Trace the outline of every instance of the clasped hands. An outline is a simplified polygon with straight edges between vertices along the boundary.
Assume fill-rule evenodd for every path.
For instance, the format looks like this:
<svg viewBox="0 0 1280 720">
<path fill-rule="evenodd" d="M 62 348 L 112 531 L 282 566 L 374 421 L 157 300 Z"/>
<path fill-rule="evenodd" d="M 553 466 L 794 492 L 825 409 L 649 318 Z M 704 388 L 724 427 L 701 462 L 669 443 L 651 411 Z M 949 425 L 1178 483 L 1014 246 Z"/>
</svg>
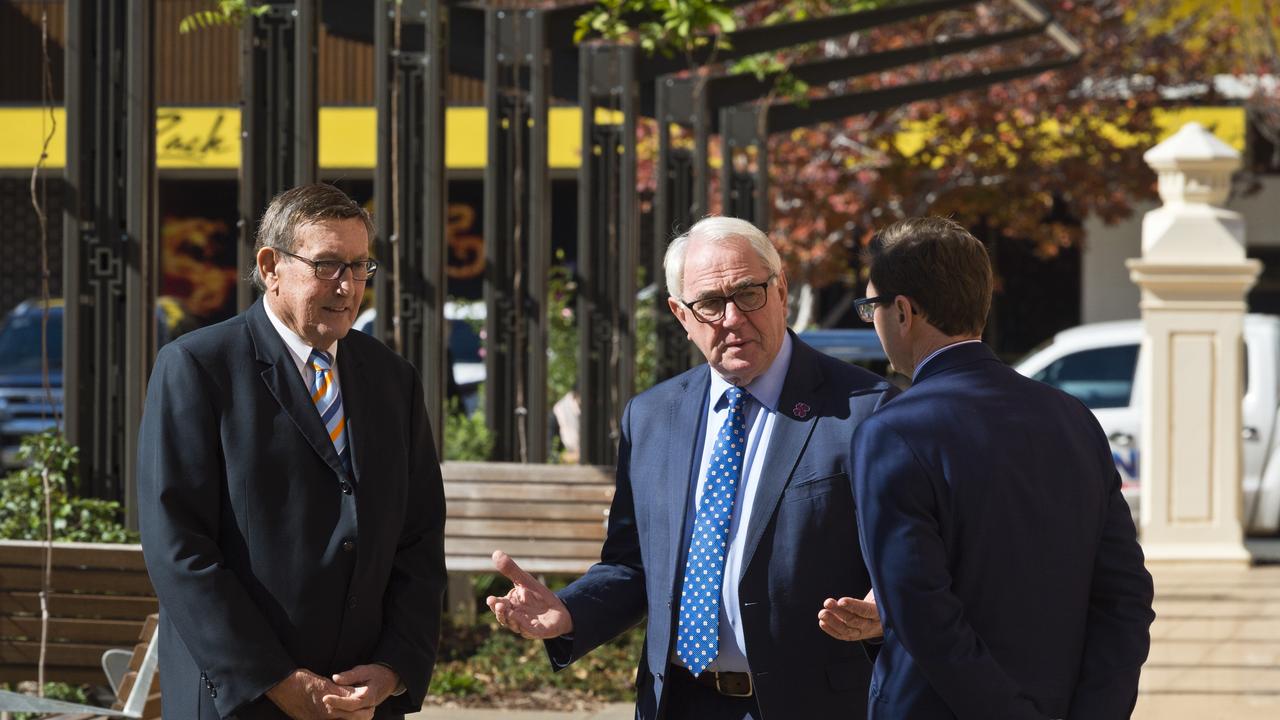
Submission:
<svg viewBox="0 0 1280 720">
<path fill-rule="evenodd" d="M 323 677 L 304 669 L 298 669 L 268 691 L 266 696 L 287 715 L 296 720 L 369 720 L 373 717 L 376 707 L 398 687 L 400 680 L 394 671 L 384 665 L 370 664 L 358 666 L 328 678 Z"/>
<path fill-rule="evenodd" d="M 573 622 L 569 612 L 561 600 L 544 585 L 523 569 L 503 551 L 497 549 L 492 557 L 496 569 L 513 583 L 513 588 L 503 597 L 490 596 L 485 600 L 499 624 L 528 639 L 549 639 L 572 632 Z M 869 591 L 863 600 L 847 597 L 826 599 L 818 615 L 819 626 L 824 632 L 840 640 L 858 641 L 883 635 L 873 591 Z"/>
</svg>

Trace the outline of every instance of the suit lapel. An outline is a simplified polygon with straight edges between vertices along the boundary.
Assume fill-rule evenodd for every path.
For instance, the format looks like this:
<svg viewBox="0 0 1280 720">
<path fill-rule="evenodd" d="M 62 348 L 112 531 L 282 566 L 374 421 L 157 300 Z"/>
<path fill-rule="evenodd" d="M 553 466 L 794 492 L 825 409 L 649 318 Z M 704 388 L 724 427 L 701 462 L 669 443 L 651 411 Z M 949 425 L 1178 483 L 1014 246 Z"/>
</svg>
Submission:
<svg viewBox="0 0 1280 720">
<path fill-rule="evenodd" d="M 276 331 L 262 306 L 263 300 L 259 299 L 247 312 L 247 322 L 254 346 L 257 360 L 266 365 L 261 374 L 264 382 L 281 407 L 315 451 L 341 478 L 345 475 L 345 471 L 298 371 L 294 358 L 290 354 L 283 340 Z"/>
<path fill-rule="evenodd" d="M 710 368 L 704 365 L 698 373 L 694 373 L 683 385 L 679 393 L 670 398 L 668 408 L 668 420 L 672 435 L 669 457 L 673 473 L 665 488 L 669 494 L 667 502 L 669 527 L 669 547 L 673 556 L 677 556 L 677 567 L 683 564 L 683 557 L 678 557 L 683 546 L 684 525 L 688 512 L 688 506 L 693 475 L 701 458 L 694 458 L 696 449 L 699 445 L 699 429 L 706 410 L 706 400 L 710 379 Z"/>
<path fill-rule="evenodd" d="M 814 428 L 817 415 L 810 406 L 817 404 L 821 396 L 814 390 L 821 385 L 823 376 L 809 349 L 792 336 L 793 347 L 791 360 L 784 385 L 779 397 L 774 423 L 755 496 L 745 542 L 741 573 L 745 574 L 748 567 Z"/>
<path fill-rule="evenodd" d="M 366 403 L 371 397 L 365 386 L 366 374 L 361 371 L 362 361 L 350 342 L 339 341 L 339 349 L 337 360 L 348 444 L 351 454 L 352 472 L 356 481 L 360 481 L 362 467 L 367 470 L 374 456 L 370 449 L 371 430 L 365 420 L 370 417 Z"/>
</svg>

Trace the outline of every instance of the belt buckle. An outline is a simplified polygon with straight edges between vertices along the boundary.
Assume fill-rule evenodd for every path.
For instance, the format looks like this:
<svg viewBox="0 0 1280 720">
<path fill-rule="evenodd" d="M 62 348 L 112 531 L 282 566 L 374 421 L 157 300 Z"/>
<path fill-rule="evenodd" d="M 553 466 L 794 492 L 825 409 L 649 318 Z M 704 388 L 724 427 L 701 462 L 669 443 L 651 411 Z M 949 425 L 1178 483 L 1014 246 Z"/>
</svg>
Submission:
<svg viewBox="0 0 1280 720">
<path fill-rule="evenodd" d="M 721 694 L 730 697 L 745 698 L 753 696 L 753 680 L 750 672 L 742 673 L 747 679 L 747 690 L 743 693 L 731 692 L 723 688 L 721 684 L 721 676 L 728 674 L 718 672 L 714 674 L 716 690 Z"/>
</svg>

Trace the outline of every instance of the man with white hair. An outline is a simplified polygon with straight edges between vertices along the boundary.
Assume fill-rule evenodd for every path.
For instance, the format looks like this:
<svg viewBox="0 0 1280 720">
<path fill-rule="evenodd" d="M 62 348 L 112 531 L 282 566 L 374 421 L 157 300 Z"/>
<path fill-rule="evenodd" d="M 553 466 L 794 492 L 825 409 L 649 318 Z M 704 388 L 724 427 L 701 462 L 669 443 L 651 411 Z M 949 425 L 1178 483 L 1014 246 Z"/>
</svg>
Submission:
<svg viewBox="0 0 1280 720">
<path fill-rule="evenodd" d="M 872 663 L 862 643 L 844 643 L 820 629 L 818 615 L 833 598 L 862 598 L 872 586 L 860 556 L 851 485 L 849 439 L 855 427 L 894 392 L 882 378 L 814 351 L 787 329 L 787 280 L 778 254 L 765 234 L 744 220 L 709 216 L 671 243 L 664 260 L 670 308 L 708 362 L 634 397 L 623 414 L 615 495 L 600 563 L 555 595 L 499 550 L 494 563 L 516 586 L 506 596 L 487 600 L 500 623 L 525 637 L 545 640 L 552 666 L 559 670 L 647 617 L 647 641 L 637 676 L 637 718 L 700 719 L 864 717 Z M 880 634 L 878 622 L 854 618 L 840 633 L 846 640 Z"/>
</svg>

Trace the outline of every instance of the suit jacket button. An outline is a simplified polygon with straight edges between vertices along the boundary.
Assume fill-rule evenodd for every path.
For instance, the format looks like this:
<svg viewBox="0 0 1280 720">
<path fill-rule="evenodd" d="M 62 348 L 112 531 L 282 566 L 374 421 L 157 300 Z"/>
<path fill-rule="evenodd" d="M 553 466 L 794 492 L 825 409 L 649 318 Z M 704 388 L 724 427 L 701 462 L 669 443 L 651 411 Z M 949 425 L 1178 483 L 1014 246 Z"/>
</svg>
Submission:
<svg viewBox="0 0 1280 720">
<path fill-rule="evenodd" d="M 345 480 L 340 483 L 340 489 L 343 494 L 350 495 L 353 493 L 353 487 L 351 483 Z"/>
<path fill-rule="evenodd" d="M 210 688 L 209 693 L 210 691 L 210 696 L 211 698 L 215 698 L 217 697 L 217 693 L 216 688 Z"/>
<path fill-rule="evenodd" d="M 352 552 L 355 548 L 355 542 L 349 539 L 348 539 L 343 542 L 341 546 L 343 551 L 348 552 Z"/>
</svg>

